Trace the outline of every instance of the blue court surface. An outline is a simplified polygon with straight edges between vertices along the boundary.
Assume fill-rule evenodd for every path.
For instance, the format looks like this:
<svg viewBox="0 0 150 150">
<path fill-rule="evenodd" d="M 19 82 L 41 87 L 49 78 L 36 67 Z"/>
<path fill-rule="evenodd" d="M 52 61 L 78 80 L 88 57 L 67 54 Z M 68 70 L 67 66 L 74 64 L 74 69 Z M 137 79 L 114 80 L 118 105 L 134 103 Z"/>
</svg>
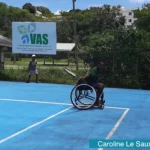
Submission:
<svg viewBox="0 0 150 150">
<path fill-rule="evenodd" d="M 135 140 L 133 139 L 139 140 L 150 139 L 150 91 L 112 88 L 104 88 L 106 105 L 103 111 L 97 108 L 93 108 L 88 110 L 79 110 L 73 107 L 70 100 L 70 93 L 74 85 L 47 84 L 39 83 L 5 82 L 0 81 L 0 88 L 0 150 L 90 150 L 89 145 L 89 140 L 94 139 L 102 139 Z"/>
</svg>

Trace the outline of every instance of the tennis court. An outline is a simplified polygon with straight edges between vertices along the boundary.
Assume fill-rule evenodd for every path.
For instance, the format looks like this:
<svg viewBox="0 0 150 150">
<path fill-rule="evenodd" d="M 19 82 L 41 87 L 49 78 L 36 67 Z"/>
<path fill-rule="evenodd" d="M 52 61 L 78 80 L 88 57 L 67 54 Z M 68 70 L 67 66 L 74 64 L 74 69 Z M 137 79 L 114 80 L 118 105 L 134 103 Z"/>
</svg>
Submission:
<svg viewBox="0 0 150 150">
<path fill-rule="evenodd" d="M 93 108 L 89 110 L 80 110 L 76 109 L 71 105 L 70 98 L 70 93 L 73 87 L 72 85 L 48 84 L 39 83 L 39 84 L 34 83 L 10 82 L 1 82 L 0 91 L 0 150 L 71 150 L 89 150 L 89 140 L 94 139 L 119 139 L 123 140 L 142 139 L 150 139 L 149 128 L 150 130 L 150 91 L 142 90 L 135 90 L 112 88 L 105 88 L 105 94 L 106 106 L 104 110 L 101 110 L 97 108 Z"/>
</svg>

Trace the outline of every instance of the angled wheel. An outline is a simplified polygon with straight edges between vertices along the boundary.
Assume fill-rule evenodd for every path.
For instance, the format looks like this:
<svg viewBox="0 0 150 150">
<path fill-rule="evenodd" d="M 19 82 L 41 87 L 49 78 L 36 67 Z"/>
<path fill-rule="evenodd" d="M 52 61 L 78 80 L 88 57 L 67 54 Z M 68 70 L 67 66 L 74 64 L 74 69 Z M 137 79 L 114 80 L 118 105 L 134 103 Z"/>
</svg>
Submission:
<svg viewBox="0 0 150 150">
<path fill-rule="evenodd" d="M 88 109 L 94 106 L 94 105 L 96 101 L 96 93 L 95 89 L 91 86 L 87 84 L 80 84 L 76 86 L 72 89 L 70 96 L 71 101 L 74 106 L 79 109 L 83 110 Z"/>
</svg>

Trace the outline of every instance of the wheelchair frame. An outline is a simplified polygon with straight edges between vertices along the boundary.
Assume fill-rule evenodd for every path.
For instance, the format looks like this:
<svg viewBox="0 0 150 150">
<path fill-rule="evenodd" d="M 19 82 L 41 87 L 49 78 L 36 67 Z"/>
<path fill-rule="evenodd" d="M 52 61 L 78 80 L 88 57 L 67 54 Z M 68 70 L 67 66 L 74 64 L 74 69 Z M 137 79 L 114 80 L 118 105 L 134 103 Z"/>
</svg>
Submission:
<svg viewBox="0 0 150 150">
<path fill-rule="evenodd" d="M 92 108 L 95 104 L 97 96 L 97 92 L 96 88 L 95 88 L 92 86 L 88 84 L 83 82 L 84 83 L 79 83 L 78 81 L 78 83 L 72 90 L 70 94 L 70 98 L 73 105 L 77 108 L 81 110 L 86 110 Z M 84 102 L 83 103 L 82 98 L 86 98 L 87 100 L 91 100 L 91 102 L 90 103 Z M 93 92 L 94 96 L 90 96 L 88 92 L 88 90 L 91 92 Z M 103 92 L 100 97 L 102 97 L 100 98 L 104 97 L 104 92 Z M 104 108 L 104 104 L 102 104 L 100 108 L 104 109 L 102 108 Z M 82 105 L 77 105 L 79 104 L 76 102 L 78 102 Z M 75 94 L 72 93 L 75 92 Z M 72 97 L 75 96 L 75 98 Z"/>
</svg>

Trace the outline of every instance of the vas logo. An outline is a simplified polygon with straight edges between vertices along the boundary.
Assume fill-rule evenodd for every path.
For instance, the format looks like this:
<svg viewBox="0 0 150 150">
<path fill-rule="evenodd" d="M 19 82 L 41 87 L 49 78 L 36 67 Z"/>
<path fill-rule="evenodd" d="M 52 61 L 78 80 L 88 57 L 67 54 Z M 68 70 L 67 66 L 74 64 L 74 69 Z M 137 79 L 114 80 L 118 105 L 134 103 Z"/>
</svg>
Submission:
<svg viewBox="0 0 150 150">
<path fill-rule="evenodd" d="M 29 43 L 29 38 L 28 34 L 24 35 L 23 35 L 21 39 L 23 43 L 24 44 Z"/>
<path fill-rule="evenodd" d="M 18 26 L 18 30 L 21 35 L 22 35 L 21 39 L 23 44 L 40 44 L 40 45 L 44 44 L 44 45 L 48 44 L 48 34 L 38 34 L 34 33 L 36 30 L 36 24 L 34 23 L 30 23 L 28 26 L 27 30 L 26 27 L 22 25 L 20 26 Z"/>
</svg>

